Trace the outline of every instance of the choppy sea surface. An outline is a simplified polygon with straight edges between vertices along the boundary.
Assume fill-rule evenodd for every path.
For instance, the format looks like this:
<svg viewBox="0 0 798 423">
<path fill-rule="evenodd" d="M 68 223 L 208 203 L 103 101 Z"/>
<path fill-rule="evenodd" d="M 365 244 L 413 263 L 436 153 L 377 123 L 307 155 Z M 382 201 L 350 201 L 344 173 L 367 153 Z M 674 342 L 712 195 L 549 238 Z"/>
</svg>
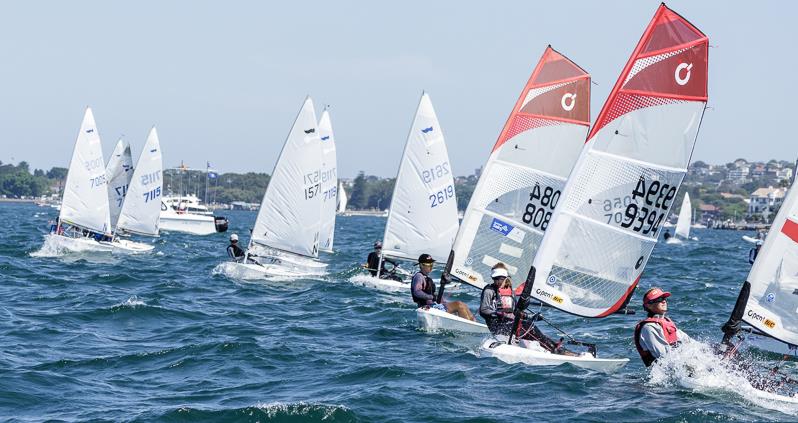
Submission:
<svg viewBox="0 0 798 423">
<path fill-rule="evenodd" d="M 543 313 L 579 338 L 598 343 L 601 356 L 631 358 L 630 364 L 610 376 L 569 366 L 531 367 L 479 356 L 479 338 L 422 332 L 416 328 L 415 310 L 408 293 L 382 293 L 353 283 L 373 241 L 382 237 L 384 217 L 338 217 L 334 252 L 320 259 L 329 264 L 327 276 L 313 279 L 247 282 L 233 280 L 212 271 L 224 259 L 229 232 L 238 232 L 246 242 L 255 212 L 227 212 L 232 231 L 203 237 L 167 232 L 156 240 L 153 254 L 129 256 L 102 254 L 61 255 L 40 251 L 49 220 L 58 212 L 28 204 L 0 204 L 0 302 L 0 421 L 316 421 L 461 422 L 522 420 L 527 421 L 796 421 L 798 406 L 750 398 L 733 376 L 715 372 L 712 387 L 704 389 L 682 383 L 682 375 L 664 366 L 646 371 L 633 347 L 632 331 L 641 314 L 588 320 L 545 309 Z M 699 240 L 681 245 L 658 244 L 641 281 L 642 291 L 655 284 L 671 291 L 670 316 L 689 334 L 710 344 L 720 339 L 719 327 L 727 318 L 749 269 L 746 255 L 751 245 L 740 239 L 744 232 L 693 230 Z M 778 363 L 778 357 L 757 355 L 755 365 L 782 364 L 782 371 L 798 377 L 794 363 Z M 476 309 L 479 293 L 467 287 L 452 295 Z M 681 359 L 711 364 L 711 354 L 686 349 Z M 631 304 L 639 306 L 640 289 Z"/>
</svg>

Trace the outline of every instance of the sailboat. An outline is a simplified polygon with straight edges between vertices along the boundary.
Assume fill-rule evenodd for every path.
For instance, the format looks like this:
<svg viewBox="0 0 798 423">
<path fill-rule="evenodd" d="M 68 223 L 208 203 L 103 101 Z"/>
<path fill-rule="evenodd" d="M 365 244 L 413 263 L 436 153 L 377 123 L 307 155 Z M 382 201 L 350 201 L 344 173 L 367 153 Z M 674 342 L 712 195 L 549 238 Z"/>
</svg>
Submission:
<svg viewBox="0 0 798 423">
<path fill-rule="evenodd" d="M 421 254 L 428 253 L 437 261 L 445 261 L 458 229 L 457 207 L 454 188 L 454 181 L 443 133 L 428 94 L 423 92 L 408 136 L 398 171 L 385 229 L 379 270 L 384 259 L 402 260 L 415 262 Z M 371 284 L 375 288 L 393 291 L 408 287 L 408 282 L 381 278 L 378 270 L 378 281 Z"/>
<path fill-rule="evenodd" d="M 614 314 L 627 303 L 639 281 L 686 171 L 697 137 L 707 100 L 708 37 L 688 21 L 662 4 L 648 26 L 611 92 L 587 138 L 586 144 L 569 178 L 531 268 L 516 308 L 515 330 L 531 298 L 577 316 L 601 318 Z M 562 356 L 543 350 L 535 341 L 514 343 L 512 332 L 507 342 L 485 341 L 479 352 L 506 362 L 522 362 L 529 365 L 549 365 L 567 363 L 604 372 L 612 372 L 625 365 L 629 359 L 602 359 L 597 357 L 595 346 L 579 357 Z"/>
<path fill-rule="evenodd" d="M 338 204 L 338 186 L 336 152 L 336 147 L 331 122 L 330 115 L 326 107 L 319 121 L 319 132 L 322 148 L 321 188 L 322 192 L 322 206 L 320 230 L 320 250 L 329 253 L 333 253 L 333 246 L 335 227 L 335 221 Z"/>
<path fill-rule="evenodd" d="M 319 250 L 320 224 L 322 208 L 322 147 L 312 99 L 307 96 L 290 131 L 274 168 L 270 182 L 266 188 L 244 260 L 224 263 L 226 274 L 243 279 L 254 279 L 268 277 L 297 277 L 321 274 L 326 265 L 317 261 Z"/>
<path fill-rule="evenodd" d="M 689 193 L 686 192 L 682 202 L 675 229 L 675 235 L 667 239 L 665 243 L 672 244 L 679 243 L 690 239 L 689 235 L 691 226 L 692 214 L 692 208 Z"/>
<path fill-rule="evenodd" d="M 520 268 L 523 273 L 531 266 L 567 178 L 581 151 L 590 125 L 590 74 L 548 45 L 522 91 L 489 157 L 466 210 L 452 250 L 452 258 L 444 272 L 453 278 L 480 289 L 490 282 L 491 267 L 499 262 L 505 263 L 511 277 L 517 276 Z M 424 329 L 488 333 L 487 327 L 435 309 L 418 309 L 419 325 Z"/>
<path fill-rule="evenodd" d="M 107 188 L 107 178 L 101 143 L 92 111 L 87 108 L 77 137 L 64 187 L 61 208 L 57 222 L 52 227 L 47 241 L 53 240 L 57 246 L 73 252 L 94 251 L 112 251 L 109 200 Z"/>
<path fill-rule="evenodd" d="M 106 169 L 109 203 L 111 228 L 115 228 L 118 220 L 131 179 L 133 175 L 133 166 L 131 150 L 129 144 L 124 138 L 120 138 L 108 162 Z"/>
<path fill-rule="evenodd" d="M 127 190 L 128 194 L 125 198 L 116 227 L 114 228 L 113 245 L 115 249 L 127 252 L 144 252 L 151 251 L 155 246 L 146 243 L 134 242 L 123 237 L 132 234 L 155 237 L 159 236 L 159 224 L 163 179 L 162 155 L 156 130 L 154 126 L 150 131 L 132 176 L 130 184 Z"/>
<path fill-rule="evenodd" d="M 338 199 L 337 214 L 343 215 L 347 215 L 346 209 L 348 201 L 347 195 L 342 182 L 340 180 L 338 186 L 337 197 Z"/>
</svg>

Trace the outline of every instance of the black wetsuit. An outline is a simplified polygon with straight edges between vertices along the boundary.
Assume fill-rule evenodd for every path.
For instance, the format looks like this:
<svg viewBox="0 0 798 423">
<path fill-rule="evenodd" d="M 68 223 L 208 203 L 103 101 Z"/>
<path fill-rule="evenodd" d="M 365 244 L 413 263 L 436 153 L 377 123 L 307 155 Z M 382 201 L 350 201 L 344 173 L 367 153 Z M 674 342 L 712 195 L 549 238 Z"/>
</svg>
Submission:
<svg viewBox="0 0 798 423">
<path fill-rule="evenodd" d="M 230 257 L 236 261 L 238 261 L 242 260 L 245 255 L 245 253 L 243 249 L 238 246 L 238 243 L 231 243 L 227 248 L 227 252 Z"/>
<path fill-rule="evenodd" d="M 372 251 L 367 258 L 367 262 L 368 270 L 372 276 L 377 276 L 377 270 L 379 266 L 381 268 L 380 273 L 382 275 L 389 272 L 385 269 L 385 263 L 390 263 L 396 267 L 396 262 L 386 258 L 382 258 L 382 263 L 380 266 L 380 254 L 376 251 Z"/>
</svg>

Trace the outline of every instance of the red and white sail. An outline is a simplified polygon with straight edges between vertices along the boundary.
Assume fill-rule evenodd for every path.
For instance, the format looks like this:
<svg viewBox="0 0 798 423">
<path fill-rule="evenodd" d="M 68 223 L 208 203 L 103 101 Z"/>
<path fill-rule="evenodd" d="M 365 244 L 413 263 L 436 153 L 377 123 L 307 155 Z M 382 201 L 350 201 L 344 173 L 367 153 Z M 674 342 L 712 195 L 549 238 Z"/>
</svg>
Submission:
<svg viewBox="0 0 798 423">
<path fill-rule="evenodd" d="M 490 268 L 498 262 L 506 263 L 511 276 L 518 275 L 523 278 L 531 265 L 555 208 L 559 202 L 565 182 L 583 147 L 590 123 L 590 75 L 581 68 L 549 46 L 545 51 L 521 93 L 490 155 L 471 198 L 453 248 L 455 255 L 450 275 L 472 285 L 482 288 L 490 279 Z"/>
<path fill-rule="evenodd" d="M 659 7 L 622 72 L 589 135 L 585 146 L 569 179 L 534 262 L 538 277 L 531 294 L 534 298 L 571 313 L 588 317 L 602 317 L 617 311 L 637 284 L 685 174 L 695 143 L 707 100 L 708 38 L 701 31 L 663 4 Z"/>
</svg>

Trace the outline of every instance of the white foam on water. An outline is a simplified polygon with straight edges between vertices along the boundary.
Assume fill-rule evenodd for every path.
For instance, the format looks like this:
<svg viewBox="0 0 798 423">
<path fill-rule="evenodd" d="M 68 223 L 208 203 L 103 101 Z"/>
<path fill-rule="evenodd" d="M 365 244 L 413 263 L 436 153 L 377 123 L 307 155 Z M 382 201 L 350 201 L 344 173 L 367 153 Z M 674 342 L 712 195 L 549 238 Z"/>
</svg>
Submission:
<svg viewBox="0 0 798 423">
<path fill-rule="evenodd" d="M 344 411 L 350 411 L 345 405 L 332 405 L 300 402 L 292 403 L 272 402 L 274 403 L 258 403 L 253 406 L 259 409 L 266 413 L 268 418 L 284 417 L 284 415 L 293 416 L 301 416 L 309 414 L 315 411 L 323 411 L 323 415 L 321 416 L 321 420 L 326 420 L 334 417 L 334 413 L 339 410 Z"/>
<path fill-rule="evenodd" d="M 147 306 L 146 302 L 140 299 L 136 296 L 134 295 L 126 300 L 126 301 L 118 305 L 118 306 L 123 307 L 135 308 L 141 306 Z"/>
<path fill-rule="evenodd" d="M 30 257 L 59 257 L 65 255 L 68 251 L 64 245 L 60 241 L 58 236 L 51 234 L 49 234 L 44 237 L 44 241 L 40 249 L 34 252 L 30 253 Z"/>
<path fill-rule="evenodd" d="M 724 396 L 751 403 L 760 407 L 781 412 L 790 415 L 798 415 L 798 397 L 792 396 L 780 395 L 755 388 L 749 381 L 745 374 L 731 366 L 729 362 L 720 358 L 708 344 L 696 340 L 682 344 L 679 348 L 671 351 L 665 356 L 657 360 L 650 370 L 648 384 L 663 386 L 678 386 L 697 393 L 714 396 Z M 758 360 L 747 363 L 754 368 L 766 368 L 769 364 Z"/>
</svg>

